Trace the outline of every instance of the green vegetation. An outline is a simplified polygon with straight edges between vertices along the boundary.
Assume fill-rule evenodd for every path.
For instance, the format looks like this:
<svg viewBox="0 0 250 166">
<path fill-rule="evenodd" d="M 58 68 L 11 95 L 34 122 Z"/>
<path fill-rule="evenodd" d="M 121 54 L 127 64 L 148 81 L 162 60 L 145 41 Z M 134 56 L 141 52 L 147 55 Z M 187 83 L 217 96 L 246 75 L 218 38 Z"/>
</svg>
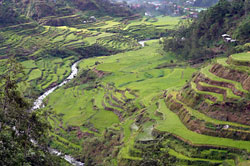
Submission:
<svg viewBox="0 0 250 166">
<path fill-rule="evenodd" d="M 242 53 L 238 54 L 234 54 L 230 56 L 235 60 L 240 61 L 248 61 L 249 63 L 250 59 L 250 55 L 249 57 L 250 54 L 248 53 Z"/>
<path fill-rule="evenodd" d="M 226 97 L 235 99 L 239 99 L 242 97 L 235 95 L 232 91 L 232 89 L 228 88 L 226 88 L 218 86 L 212 85 L 202 82 L 200 82 L 200 85 L 207 87 L 212 87 L 225 90 L 226 92 Z"/>
<path fill-rule="evenodd" d="M 162 60 L 169 61 L 175 59 L 173 55 L 164 53 L 165 52 L 159 53 L 161 46 L 157 41 L 148 43 L 148 46 L 138 50 L 121 53 L 111 56 L 89 58 L 82 61 L 79 65 L 79 69 L 82 70 L 81 74 L 68 86 L 59 89 L 49 96 L 47 107 L 55 111 L 58 115 L 62 115 L 62 118 L 58 124 L 62 122 L 65 129 L 66 127 L 73 126 L 84 126 L 81 132 L 95 133 L 97 137 L 104 132 L 111 126 L 117 125 L 124 130 L 124 146 L 119 154 L 121 160 L 124 158 L 130 158 L 137 159 L 129 154 L 131 149 L 133 149 L 133 140 L 138 139 L 145 140 L 145 135 L 147 135 L 147 139 L 154 139 L 151 135 L 153 122 L 142 126 L 144 132 L 140 133 L 137 137 L 137 133 L 131 132 L 131 126 L 134 121 L 130 118 L 133 109 L 140 109 L 142 104 L 147 106 L 150 105 L 153 98 L 167 88 L 181 88 L 191 76 L 195 69 L 190 67 L 171 69 L 168 68 L 156 69 L 155 68 L 162 63 Z M 84 82 L 84 84 L 78 84 L 78 82 Z M 67 96 L 67 98 L 63 98 L 60 96 Z"/>
<path fill-rule="evenodd" d="M 199 91 L 197 88 L 195 83 L 193 82 L 191 82 L 191 85 L 192 89 L 193 89 L 199 94 L 207 95 L 205 94 L 210 95 L 216 98 L 216 101 L 222 102 L 223 100 L 223 95 L 222 94 L 212 93 L 214 92 L 203 91 Z"/>
<path fill-rule="evenodd" d="M 192 116 L 193 116 L 201 120 L 203 120 L 207 122 L 213 123 L 218 125 L 219 124 L 234 126 L 242 127 L 244 128 L 248 128 L 249 126 L 236 123 L 229 122 L 217 120 L 209 117 L 202 113 L 189 107 L 184 103 L 178 100 L 177 102 L 182 104 L 189 112 L 191 115 Z M 175 101 L 176 100 L 176 96 L 174 96 Z"/>
<path fill-rule="evenodd" d="M 207 10 L 200 13 L 198 19 L 195 19 L 192 23 L 188 24 L 181 24 L 179 28 L 176 32 L 172 34 L 173 38 L 167 39 L 164 42 L 164 50 L 168 51 L 172 51 L 179 55 L 182 59 L 191 59 L 200 62 L 205 59 L 209 59 L 219 53 L 224 53 L 228 55 L 237 52 L 238 49 L 241 48 L 245 51 L 249 51 L 248 49 L 244 50 L 245 49 L 244 45 L 249 42 L 249 31 L 250 27 L 249 20 L 249 2 L 244 0 L 235 0 L 231 1 L 223 0 L 219 0 L 219 2 Z M 231 42 L 226 42 L 222 36 L 224 34 L 229 34 L 231 39 L 237 39 L 237 43 Z M 221 47 L 227 48 L 224 51 Z"/>
<path fill-rule="evenodd" d="M 236 86 L 235 87 L 235 88 L 243 92 L 248 92 L 242 87 L 241 83 L 234 81 L 226 79 L 224 79 L 213 74 L 208 70 L 213 66 L 210 65 L 201 69 L 201 73 L 204 74 L 204 75 L 212 80 L 218 81 L 222 82 L 231 83 Z"/>
<path fill-rule="evenodd" d="M 27 76 L 23 77 L 23 81 L 26 81 L 26 84 L 21 83 L 20 82 L 19 87 L 23 92 L 27 92 L 24 94 L 28 96 L 32 95 L 31 96 L 39 94 L 43 91 L 49 87 L 54 83 L 58 84 L 59 83 L 69 75 L 71 70 L 70 67 L 73 62 L 75 59 L 74 57 L 70 57 L 62 59 L 63 58 L 54 58 L 50 57 L 52 58 L 45 58 L 41 60 L 31 60 L 23 61 L 22 64 L 24 66 L 24 70 L 26 74 L 29 74 Z M 28 90 L 31 88 L 35 88 L 32 93 L 30 95 L 31 91 Z M 35 94 L 33 93 L 36 92 Z"/>
<path fill-rule="evenodd" d="M 0 130 L 0 140 L 1 144 L 0 147 L 1 165 L 34 165 L 69 165 L 67 163 L 58 157 L 50 154 L 47 145 L 48 142 L 47 137 L 49 130 L 49 124 L 45 116 L 45 112 L 39 111 L 30 113 L 29 109 L 29 104 L 20 94 L 17 90 L 17 80 L 21 74 L 22 70 L 21 66 L 13 59 L 11 59 L 6 62 L 6 66 L 8 70 L 5 74 L 1 75 L 1 86 L 0 119 L 1 123 Z M 35 144 L 30 140 L 36 141 L 36 144 Z"/>
<path fill-rule="evenodd" d="M 162 16 L 158 16 L 154 18 L 144 18 L 139 21 L 135 20 L 136 21 L 130 21 L 128 25 L 127 25 L 125 29 L 129 29 L 131 27 L 141 25 L 153 25 L 157 27 L 158 28 L 162 28 L 167 27 L 167 29 L 171 29 L 175 28 L 175 26 L 179 23 L 180 19 L 179 17 Z"/>
<path fill-rule="evenodd" d="M 79 68 L 88 73 L 83 77 L 81 76 L 71 83 L 76 86 L 57 90 L 49 98 L 48 106 L 57 112 L 57 114 L 62 114 L 62 120 L 64 127 L 71 126 L 84 126 L 80 131 L 95 134 L 95 137 L 99 138 L 101 133 L 108 131 L 110 126 L 120 129 L 124 136 L 123 140 L 124 144 L 118 154 L 118 159 L 113 162 L 123 163 L 129 161 L 141 162 L 143 153 L 137 146 L 141 146 L 134 143 L 136 141 L 152 141 L 155 139 L 153 135 L 154 130 L 171 133 L 194 145 L 210 145 L 214 147 L 246 149 L 248 152 L 249 142 L 244 141 L 199 134 L 186 128 L 186 127 L 175 113 L 170 111 L 166 106 L 163 100 L 160 101 L 159 108 L 154 107 L 155 102 L 164 89 L 180 89 L 191 76 L 195 69 L 189 67 L 163 68 L 157 69 L 158 66 L 162 64 L 162 60 L 167 61 L 170 65 L 172 61 L 177 61 L 173 54 L 159 52 L 161 45 L 156 41 L 150 41 L 145 47 L 138 50 L 121 53 L 111 56 L 89 58 L 84 60 L 79 64 Z M 184 104 L 185 107 L 192 116 L 208 123 L 216 125 L 228 125 L 237 129 L 228 129 L 228 131 L 242 131 L 237 128 L 248 128 L 248 125 L 243 125 L 236 123 L 218 120 L 199 112 Z M 122 103 L 131 99 L 135 108 L 139 109 L 145 109 L 147 113 L 141 114 L 145 117 L 135 124 L 134 118 L 138 118 L 140 112 L 131 114 L 127 106 Z M 221 164 L 222 160 L 207 160 L 203 158 L 187 157 L 183 158 L 170 150 L 169 154 L 182 160 L 208 162 Z M 228 82 L 236 84 L 236 82 L 220 78 L 209 72 L 210 66 L 200 71 L 210 77 L 212 77 L 224 82 Z M 224 101 L 223 95 L 210 92 L 198 91 L 196 88 L 196 92 L 203 94 L 209 94 L 216 97 L 218 102 Z M 226 90 L 229 98 L 231 97 L 239 99 L 239 97 L 234 95 L 231 89 L 217 86 L 219 88 Z M 163 114 L 161 118 L 155 115 L 155 110 Z M 78 79 L 85 80 L 85 84 L 77 84 Z M 69 96 L 66 98 L 61 98 L 61 96 Z M 148 118 L 154 120 L 142 120 Z M 117 119 L 117 114 L 122 116 L 118 116 L 120 120 Z M 95 75 L 90 77 L 90 73 Z M 104 110 L 112 111 L 108 113 Z M 207 83 L 206 86 L 212 86 Z M 91 89 L 97 86 L 98 88 Z M 84 108 L 82 103 L 85 103 Z"/>
<path fill-rule="evenodd" d="M 169 132 L 186 139 L 194 144 L 212 145 L 219 146 L 228 147 L 233 147 L 250 150 L 249 142 L 247 141 L 238 141 L 229 139 L 214 137 L 202 135 L 191 131 L 187 129 L 185 125 L 181 122 L 177 115 L 170 111 L 166 106 L 163 100 L 159 101 L 160 105 L 161 112 L 163 112 L 166 117 L 166 120 L 162 120 L 158 121 L 156 129 L 162 131 L 164 131 Z"/>
<path fill-rule="evenodd" d="M 206 59 L 222 53 L 237 52 L 241 50 L 246 51 L 248 39 L 246 36 L 248 24 L 247 20 L 248 14 L 244 12 L 247 8 L 247 4 L 240 0 L 237 6 L 236 0 L 230 2 L 223 0 L 213 7 L 201 13 L 198 19 L 180 21 L 180 17 L 159 16 L 155 17 L 145 17 L 133 14 L 128 6 L 123 3 L 111 5 L 109 1 L 97 0 L 75 1 L 61 0 L 44 2 L 35 0 L 24 3 L 18 2 L 14 3 L 4 0 L 2 4 L 7 9 L 0 10 L 0 45 L 0 71 L 2 80 L 1 85 L 9 88 L 2 88 L 0 116 L 1 120 L 0 127 L 0 143 L 4 141 L 2 149 L 9 148 L 14 145 L 10 151 L 5 152 L 0 150 L 0 158 L 8 157 L 4 160 L 4 165 L 12 165 L 18 163 L 29 165 L 65 165 L 63 161 L 49 154 L 47 150 L 48 145 L 83 162 L 87 165 L 197 165 L 211 166 L 226 165 L 236 166 L 238 163 L 247 164 L 250 151 L 250 124 L 248 119 L 249 99 L 249 52 L 231 55 L 227 58 L 216 58 L 215 64 L 211 64 L 198 70 L 198 65 Z M 66 84 L 58 88 L 44 100 L 45 107 L 40 111 L 29 112 L 31 105 L 24 101 L 23 96 L 32 101 L 47 90 L 57 85 L 67 78 L 71 71 L 71 65 L 81 59 L 78 65 L 78 74 Z M 6 77 L 13 68 L 5 65 L 7 60 L 10 56 L 14 56 L 23 66 L 24 75 L 11 75 Z M 220 33 L 229 33 L 238 40 L 238 46 L 223 41 Z M 20 119 L 20 135 L 16 134 L 12 129 L 19 122 L 13 119 Z M 213 70 L 217 65 L 228 71 L 221 76 L 221 71 Z M 235 72 L 241 80 L 232 81 L 231 71 Z M 29 142 L 32 138 L 38 141 L 39 147 Z M 138 41 L 147 39 L 144 47 L 140 45 Z M 28 123 L 32 123 L 31 130 L 26 130 Z M 207 1 L 197 1 L 200 5 L 207 4 Z M 28 146 L 23 147 L 18 141 Z M 2 20 L 8 16 L 10 20 Z M 241 20 L 243 25 L 237 26 Z M 6 115 L 6 108 L 10 114 Z M 181 29 L 175 30 L 178 25 Z M 11 76 L 15 78 L 12 83 Z M 184 61 L 189 58 L 193 60 Z M 120 17 L 110 17 L 115 15 Z M 25 134 L 23 138 L 19 136 Z"/>
</svg>

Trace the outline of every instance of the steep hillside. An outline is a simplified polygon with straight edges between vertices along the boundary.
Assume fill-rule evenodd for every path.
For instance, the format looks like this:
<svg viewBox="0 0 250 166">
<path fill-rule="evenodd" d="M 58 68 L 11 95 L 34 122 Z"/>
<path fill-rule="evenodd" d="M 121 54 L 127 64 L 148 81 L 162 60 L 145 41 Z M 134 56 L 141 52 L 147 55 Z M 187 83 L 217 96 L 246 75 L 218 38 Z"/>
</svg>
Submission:
<svg viewBox="0 0 250 166">
<path fill-rule="evenodd" d="M 83 71 L 68 85 L 59 89 L 47 98 L 47 104 L 46 108 L 50 108 L 58 114 L 51 119 L 54 130 L 52 136 L 54 140 L 52 146 L 67 152 L 89 165 L 146 165 L 212 165 L 217 166 L 224 164 L 234 166 L 243 161 L 248 163 L 250 133 L 249 114 L 250 106 L 249 91 L 249 57 L 250 53 L 244 53 L 232 55 L 228 58 L 221 58 L 214 63 L 203 68 L 192 76 L 196 69 L 190 68 L 187 64 L 178 62 L 172 54 L 161 52 L 162 47 L 156 40 L 146 43 L 145 47 L 141 49 L 118 54 L 111 56 L 90 58 L 80 62 L 79 67 Z M 163 58 L 166 66 L 161 66 Z"/>
<path fill-rule="evenodd" d="M 190 25 L 181 25 L 178 31 L 173 34 L 173 39 L 165 39 L 165 45 L 164 49 L 167 51 L 171 51 L 175 52 L 181 56 L 186 59 L 208 59 L 222 53 L 226 53 L 228 54 L 244 50 L 249 50 L 249 47 L 244 45 L 249 42 L 250 26 L 250 4 L 249 0 L 234 0 L 230 1 L 224 0 L 220 0 L 216 5 L 210 8 L 206 11 L 200 12 L 198 19 L 194 19 Z M 222 37 L 223 34 L 227 34 L 230 35 L 230 39 L 233 39 L 233 42 L 229 41 Z"/>
<path fill-rule="evenodd" d="M 121 6 L 117 4 L 113 3 L 112 3 L 108 0 L 52 0 L 17 0 L 19 1 L 13 0 L 3 0 L 1 5 L 5 8 L 7 8 L 7 6 L 13 10 L 14 10 L 19 14 L 31 18 L 35 20 L 40 20 L 41 18 L 50 17 L 59 17 L 72 16 L 80 13 L 83 12 L 88 15 L 88 13 L 93 13 L 100 16 L 106 15 L 121 16 L 127 16 L 131 15 L 131 13 L 130 9 L 126 6 Z M 9 17 L 5 17 L 6 19 Z M 6 11 L 1 11 L 4 12 Z"/>
<path fill-rule="evenodd" d="M 18 12 L 15 11 L 11 4 L 8 3 L 8 4 L 2 1 L 2 3 L 0 0 L 0 27 L 16 24 L 24 23 L 30 21 L 25 16 L 21 16 Z"/>
<path fill-rule="evenodd" d="M 140 48 L 140 46 L 137 40 L 142 40 L 148 38 L 157 38 L 168 35 L 166 29 L 172 29 L 175 24 L 178 23 L 179 18 L 161 17 L 155 18 L 153 23 L 151 20 L 145 18 L 130 21 L 129 18 L 114 18 L 106 16 L 106 17 L 97 18 L 94 22 L 87 19 L 86 23 L 76 21 L 70 17 L 68 17 L 68 22 L 65 21 L 66 17 L 64 19 L 63 25 L 74 24 L 70 26 L 53 26 L 55 21 L 51 22 L 52 26 L 43 26 L 36 22 L 31 20 L 28 22 L 7 26 L 0 28 L 0 61 L 2 66 L 8 57 L 13 56 L 24 65 L 26 76 L 22 79 L 28 82 L 20 86 L 25 93 L 25 96 L 33 98 L 45 90 L 60 82 L 70 74 L 70 66 L 76 59 L 114 54 L 118 52 L 123 52 Z M 41 18 L 40 22 L 44 20 Z"/>
<path fill-rule="evenodd" d="M 5 86 L 0 93 L 0 148 L 0 158 L 5 158 L 3 166 L 7 162 L 18 163 L 17 158 L 31 165 L 54 165 L 46 162 L 61 162 L 63 166 L 66 162 L 47 153 L 47 147 L 56 149 L 64 154 L 68 154 L 87 165 L 122 166 L 161 166 L 165 165 L 178 166 L 192 165 L 197 166 L 234 166 L 249 165 L 250 144 L 250 53 L 246 51 L 249 46 L 247 1 L 240 0 L 226 1 L 222 0 L 215 6 L 201 14 L 197 20 L 183 20 L 179 17 L 160 16 L 154 17 L 131 15 L 130 9 L 124 3 L 116 4 L 103 0 L 0 0 L 0 67 L 1 81 L 0 85 Z M 14 57 L 22 64 L 24 75 L 15 75 L 14 80 L 6 84 L 6 75 L 16 68 L 10 66 L 9 57 Z M 43 101 L 44 107 L 30 114 L 33 101 L 44 93 L 50 92 Z M 37 140 L 40 136 L 28 134 L 34 131 L 40 133 L 44 133 L 41 142 L 42 146 L 34 146 L 30 138 Z M 238 45 L 227 42 L 221 37 L 221 33 L 227 33 L 231 36 L 237 38 Z M 242 52 L 236 54 L 232 54 L 200 63 L 206 59 L 227 52 Z M 36 118 L 41 118 L 42 123 L 30 126 L 25 119 L 36 122 Z M 75 62 L 74 68 L 79 72 L 70 79 L 71 65 Z M 42 163 L 43 157 L 39 158 L 40 154 L 47 154 L 51 157 Z M 15 128 L 16 124 L 21 127 L 20 135 Z M 19 143 L 18 139 L 24 135 L 23 142 Z M 33 147 L 38 149 L 36 156 L 33 152 Z M 25 104 L 25 107 L 19 108 L 18 103 Z M 177 25 L 181 26 L 180 30 L 175 30 Z M 15 120 L 20 118 L 21 125 Z M 23 95 L 30 103 L 24 101 Z M 64 79 L 67 83 L 61 84 Z M 20 66 L 17 71 L 22 71 Z"/>
<path fill-rule="evenodd" d="M 242 160 L 246 160 L 249 154 L 250 126 L 249 122 L 250 112 L 250 100 L 249 96 L 250 92 L 250 85 L 249 81 L 250 75 L 249 71 L 250 53 L 233 54 L 228 58 L 219 59 L 213 64 L 203 68 L 193 76 L 190 82 L 179 91 L 171 90 L 164 92 L 160 98 L 156 100 L 155 104 L 154 113 L 149 115 L 143 114 L 137 117 L 136 124 L 141 125 L 143 121 L 145 123 L 139 131 L 148 132 L 148 127 L 146 123 L 152 122 L 151 131 L 151 139 L 147 140 L 142 139 L 138 139 L 133 147 L 137 150 L 131 149 L 129 153 L 130 157 L 123 161 L 125 165 L 145 165 L 149 164 L 154 165 L 221 165 L 222 163 L 230 165 L 236 165 Z M 249 160 L 244 163 L 249 164 Z M 163 155 L 165 159 L 161 159 Z"/>
</svg>

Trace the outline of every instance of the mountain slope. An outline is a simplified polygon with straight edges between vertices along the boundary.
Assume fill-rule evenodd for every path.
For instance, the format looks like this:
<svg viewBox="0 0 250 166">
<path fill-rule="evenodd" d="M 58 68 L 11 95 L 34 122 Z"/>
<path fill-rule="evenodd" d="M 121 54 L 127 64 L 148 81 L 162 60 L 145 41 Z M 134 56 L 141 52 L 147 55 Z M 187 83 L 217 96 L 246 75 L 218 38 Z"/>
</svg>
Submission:
<svg viewBox="0 0 250 166">
<path fill-rule="evenodd" d="M 249 34 L 250 34 L 250 0 L 234 0 L 230 1 L 224 0 L 220 0 L 216 5 L 201 13 L 200 12 L 199 18 L 194 20 L 190 25 L 185 25 L 181 26 L 177 32 L 173 34 L 173 39 L 169 39 L 165 40 L 165 50 L 175 52 L 181 55 L 187 59 L 198 59 L 211 57 L 220 52 L 228 52 L 229 54 L 238 51 L 235 47 L 235 43 L 226 43 L 222 37 L 222 35 L 226 33 L 230 35 L 232 39 L 236 39 L 237 46 L 243 45 L 250 42 Z"/>
<path fill-rule="evenodd" d="M 107 0 L 52 0 L 17 0 L 19 1 L 11 0 L 3 0 L 2 2 L 2 6 L 6 7 L 7 6 L 18 13 L 27 17 L 29 17 L 33 19 L 38 20 L 44 17 L 53 16 L 61 17 L 64 16 L 73 15 L 80 12 L 90 11 L 94 11 L 100 15 L 107 15 L 127 16 L 131 14 L 131 13 L 130 9 L 126 6 L 121 6 L 117 4 L 114 4 Z M 6 11 L 1 11 L 4 12 Z"/>
</svg>

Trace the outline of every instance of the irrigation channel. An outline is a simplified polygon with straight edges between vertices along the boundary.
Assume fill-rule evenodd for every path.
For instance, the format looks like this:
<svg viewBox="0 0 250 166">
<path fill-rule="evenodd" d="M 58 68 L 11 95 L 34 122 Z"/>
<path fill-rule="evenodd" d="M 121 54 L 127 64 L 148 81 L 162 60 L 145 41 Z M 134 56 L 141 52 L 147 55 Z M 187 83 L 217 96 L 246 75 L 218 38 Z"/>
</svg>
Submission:
<svg viewBox="0 0 250 166">
<path fill-rule="evenodd" d="M 76 62 L 71 66 L 71 73 L 63 82 L 56 86 L 48 90 L 43 94 L 37 98 L 33 104 L 32 111 L 33 111 L 40 108 L 44 107 L 43 102 L 44 99 L 50 94 L 58 88 L 64 85 L 74 78 L 78 73 L 78 69 L 77 66 L 80 62 L 82 60 L 80 60 Z M 64 159 L 70 163 L 75 166 L 82 166 L 85 164 L 83 163 L 78 161 L 71 156 L 69 155 L 63 155 L 62 153 L 55 149 L 50 149 L 50 152 L 58 156 L 62 156 Z M 146 40 L 142 41 L 137 42 L 143 47 L 145 46 L 145 42 L 149 41 L 150 40 Z"/>
</svg>

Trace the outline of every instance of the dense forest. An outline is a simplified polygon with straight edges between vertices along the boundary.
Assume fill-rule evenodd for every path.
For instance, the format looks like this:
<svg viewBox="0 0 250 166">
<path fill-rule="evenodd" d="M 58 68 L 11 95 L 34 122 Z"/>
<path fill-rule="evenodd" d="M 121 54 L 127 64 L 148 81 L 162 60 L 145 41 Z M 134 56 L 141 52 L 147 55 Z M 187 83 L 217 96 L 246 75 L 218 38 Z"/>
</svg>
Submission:
<svg viewBox="0 0 250 166">
<path fill-rule="evenodd" d="M 241 44 L 249 43 L 250 25 L 250 0 L 235 0 L 231 2 L 224 0 L 220 0 L 218 4 L 199 14 L 199 18 L 194 20 L 188 26 L 186 23 L 182 24 L 176 32 L 172 34 L 174 38 L 165 40 L 165 50 L 169 50 L 181 55 L 186 59 L 209 58 L 207 57 L 211 56 L 217 53 L 215 52 L 226 51 L 219 46 L 224 45 L 228 46 L 227 51 L 230 51 L 230 53 L 237 52 L 237 48 L 241 50 L 249 49 L 247 45 L 242 47 Z M 234 47 L 234 44 L 225 44 L 221 36 L 226 33 L 232 36 L 232 38 L 237 40 L 238 47 Z"/>
<path fill-rule="evenodd" d="M 30 105 L 17 89 L 18 78 L 23 74 L 22 70 L 23 70 L 22 66 L 13 59 L 9 59 L 6 63 L 8 69 L 5 74 L 1 75 L 0 108 L 0 161 L 1 165 L 61 165 L 68 164 L 58 157 L 54 156 L 49 153 L 47 135 L 50 127 L 46 117 L 49 112 L 30 112 Z"/>
<path fill-rule="evenodd" d="M 71 1 L 67 0 L 48 0 L 44 1 L 36 0 L 30 0 L 26 1 L 18 0 L 19 1 L 11 0 L 2 0 L 0 6 L 1 9 L 0 12 L 1 27 L 3 24 L 20 23 L 29 18 L 33 19 L 37 21 L 44 17 L 53 16 L 58 17 L 63 17 L 75 14 L 81 12 L 83 13 L 83 17 L 92 14 L 99 15 L 124 16 L 128 16 L 132 14 L 131 9 L 126 6 L 121 6 L 118 4 L 114 4 L 107 0 L 75 0 Z"/>
</svg>

